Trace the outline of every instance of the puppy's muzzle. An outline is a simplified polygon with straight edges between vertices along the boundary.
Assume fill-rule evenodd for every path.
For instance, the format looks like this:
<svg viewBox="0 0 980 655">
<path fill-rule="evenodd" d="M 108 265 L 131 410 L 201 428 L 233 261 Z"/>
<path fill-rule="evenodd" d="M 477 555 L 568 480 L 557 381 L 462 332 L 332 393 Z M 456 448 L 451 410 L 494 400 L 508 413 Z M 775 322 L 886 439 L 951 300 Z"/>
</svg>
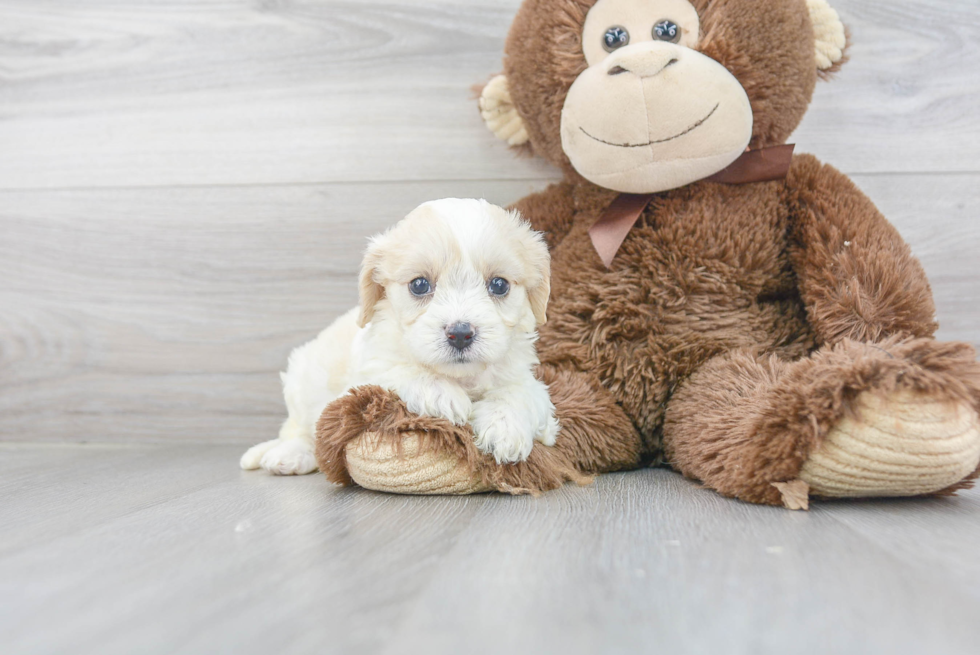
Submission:
<svg viewBox="0 0 980 655">
<path fill-rule="evenodd" d="M 475 331 L 469 323 L 465 323 L 457 322 L 447 327 L 445 332 L 448 343 L 454 348 L 460 351 L 467 349 L 472 345 L 475 335 Z"/>
</svg>

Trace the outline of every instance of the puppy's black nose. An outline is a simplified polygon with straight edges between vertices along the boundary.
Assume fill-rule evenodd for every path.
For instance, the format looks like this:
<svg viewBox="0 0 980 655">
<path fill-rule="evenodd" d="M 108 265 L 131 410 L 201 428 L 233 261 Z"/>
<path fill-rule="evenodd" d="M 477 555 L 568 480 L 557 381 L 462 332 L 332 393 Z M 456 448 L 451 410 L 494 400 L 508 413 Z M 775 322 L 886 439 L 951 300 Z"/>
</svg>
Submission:
<svg viewBox="0 0 980 655">
<path fill-rule="evenodd" d="M 475 332 L 470 324 L 457 322 L 447 327 L 445 332 L 449 343 L 451 346 L 461 351 L 467 348 L 472 344 Z"/>
</svg>

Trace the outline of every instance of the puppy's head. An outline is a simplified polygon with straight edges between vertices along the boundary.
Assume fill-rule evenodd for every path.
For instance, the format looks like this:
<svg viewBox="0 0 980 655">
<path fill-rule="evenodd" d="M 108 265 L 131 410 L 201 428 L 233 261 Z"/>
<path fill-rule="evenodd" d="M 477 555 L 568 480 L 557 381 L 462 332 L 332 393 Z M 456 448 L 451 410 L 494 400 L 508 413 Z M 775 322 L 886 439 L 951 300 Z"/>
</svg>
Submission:
<svg viewBox="0 0 980 655">
<path fill-rule="evenodd" d="M 406 348 L 417 361 L 444 375 L 459 377 L 474 374 L 506 356 L 515 340 L 531 338 L 536 326 L 545 322 L 550 288 L 550 259 L 545 241 L 516 214 L 481 200 L 444 199 L 423 204 L 387 232 L 371 240 L 362 265 L 360 280 L 360 313 L 358 321 L 362 327 L 373 320 L 391 320 L 398 326 Z"/>
</svg>

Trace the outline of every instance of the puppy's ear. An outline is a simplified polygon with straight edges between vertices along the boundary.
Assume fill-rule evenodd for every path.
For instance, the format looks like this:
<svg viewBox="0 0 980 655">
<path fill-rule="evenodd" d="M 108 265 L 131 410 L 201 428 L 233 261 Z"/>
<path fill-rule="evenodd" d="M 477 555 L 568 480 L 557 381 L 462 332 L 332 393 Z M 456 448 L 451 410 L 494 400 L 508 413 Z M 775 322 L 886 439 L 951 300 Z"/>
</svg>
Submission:
<svg viewBox="0 0 980 655">
<path fill-rule="evenodd" d="M 539 284 L 530 290 L 529 295 L 531 307 L 536 321 L 536 325 L 540 326 L 547 322 L 547 318 L 546 311 L 550 296 L 550 267 L 548 267 L 543 278 Z"/>
<path fill-rule="evenodd" d="M 371 240 L 362 262 L 359 278 L 359 311 L 357 319 L 358 326 L 363 328 L 373 319 L 376 303 L 384 297 L 384 288 L 379 281 L 379 269 L 383 256 L 383 238 L 376 238 Z"/>
<path fill-rule="evenodd" d="M 550 255 L 547 244 L 541 234 L 532 230 L 528 224 L 524 223 L 523 228 L 526 232 L 524 255 L 527 272 L 529 302 L 538 327 L 547 321 L 546 313 L 551 291 Z"/>
</svg>

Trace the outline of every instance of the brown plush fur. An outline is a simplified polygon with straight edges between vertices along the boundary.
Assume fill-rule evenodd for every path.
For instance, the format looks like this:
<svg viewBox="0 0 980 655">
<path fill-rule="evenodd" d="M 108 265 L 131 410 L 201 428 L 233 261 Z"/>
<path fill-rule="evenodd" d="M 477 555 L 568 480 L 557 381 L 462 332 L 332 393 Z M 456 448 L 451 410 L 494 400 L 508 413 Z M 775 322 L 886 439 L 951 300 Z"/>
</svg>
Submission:
<svg viewBox="0 0 980 655">
<path fill-rule="evenodd" d="M 786 180 L 734 186 L 703 182 L 655 195 L 607 271 L 586 233 L 616 195 L 578 177 L 560 148 L 560 113 L 569 86 L 585 67 L 578 35 L 592 0 L 525 0 L 507 41 L 505 68 L 514 102 L 526 123 L 533 151 L 565 169 L 566 180 L 515 204 L 537 229 L 545 232 L 552 251 L 552 301 L 538 342 L 543 374 L 554 396 L 562 429 L 554 449 L 536 445 L 527 463 L 500 467 L 474 449 L 469 431 L 407 415 L 399 402 L 378 392 L 360 392 L 328 409 L 321 427 L 320 462 L 331 479 L 346 483 L 341 461 L 342 444 L 359 430 L 375 431 L 392 440 L 403 430 L 427 430 L 435 447 L 448 449 L 497 488 L 512 491 L 544 490 L 582 473 L 590 474 L 662 460 L 726 495 L 757 503 L 780 504 L 780 494 L 770 483 L 795 480 L 808 455 L 862 391 L 882 393 L 902 387 L 942 394 L 980 409 L 980 369 L 970 346 L 934 342 L 934 307 L 925 273 L 897 232 L 845 175 L 807 155 L 796 156 Z M 702 20 L 701 50 L 727 67 L 745 87 L 756 115 L 752 147 L 783 143 L 802 119 L 817 79 L 812 31 L 804 0 L 693 0 Z M 967 479 L 943 493 L 970 485 Z"/>
</svg>

